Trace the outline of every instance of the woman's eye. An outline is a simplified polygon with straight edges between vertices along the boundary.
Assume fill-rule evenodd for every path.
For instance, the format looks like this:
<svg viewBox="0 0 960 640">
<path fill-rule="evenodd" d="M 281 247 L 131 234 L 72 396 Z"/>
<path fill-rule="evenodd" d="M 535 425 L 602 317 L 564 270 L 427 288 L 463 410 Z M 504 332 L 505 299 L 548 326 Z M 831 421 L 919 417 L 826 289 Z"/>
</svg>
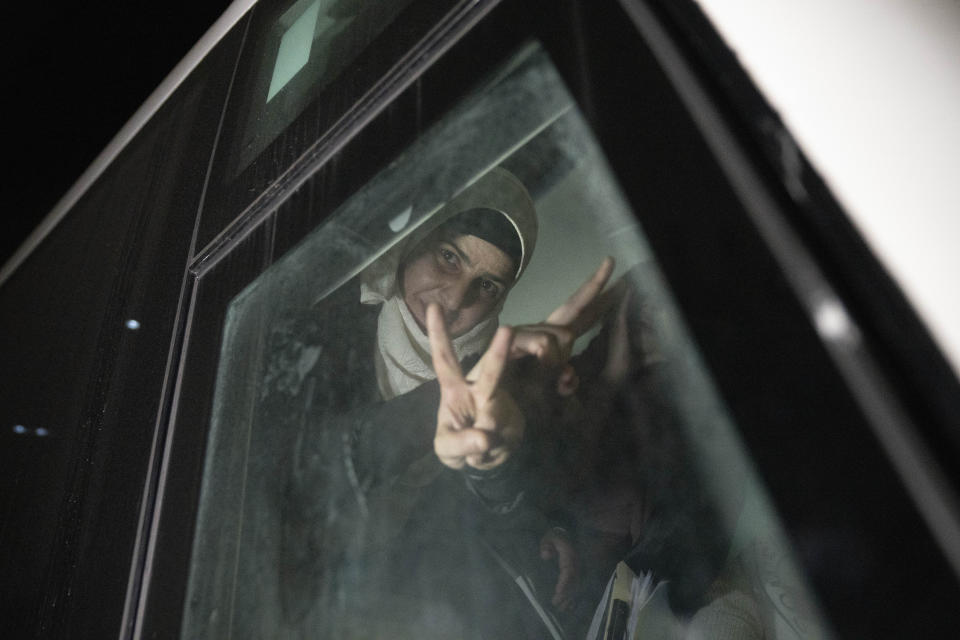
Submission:
<svg viewBox="0 0 960 640">
<path fill-rule="evenodd" d="M 493 282 L 489 280 L 481 280 L 480 285 L 481 288 L 485 294 L 491 297 L 496 297 L 499 291 L 497 285 Z"/>
<path fill-rule="evenodd" d="M 457 257 L 455 253 L 448 249 L 444 248 L 440 248 L 440 254 L 443 260 L 451 265 L 456 265 L 457 261 Z"/>
</svg>

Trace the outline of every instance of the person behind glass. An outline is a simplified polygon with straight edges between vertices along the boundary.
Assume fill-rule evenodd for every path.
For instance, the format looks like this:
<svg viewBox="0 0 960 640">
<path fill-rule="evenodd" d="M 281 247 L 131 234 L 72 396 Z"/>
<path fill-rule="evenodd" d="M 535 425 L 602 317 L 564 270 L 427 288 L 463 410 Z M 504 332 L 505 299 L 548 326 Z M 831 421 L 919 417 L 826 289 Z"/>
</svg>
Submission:
<svg viewBox="0 0 960 640">
<path fill-rule="evenodd" d="M 284 575 L 285 605 L 289 610 L 314 606 L 302 594 L 335 590 L 334 599 L 349 591 L 332 586 L 358 581 L 354 592 L 370 590 L 370 583 L 390 584 L 394 623 L 431 597 L 441 595 L 474 608 L 473 620 L 491 617 L 485 607 L 510 608 L 502 593 L 519 589 L 490 556 L 501 562 L 520 532 L 538 530 L 532 555 L 557 560 L 556 583 L 548 599 L 561 610 L 571 598 L 576 566 L 570 543 L 524 500 L 523 467 L 519 455 L 534 407 L 510 370 L 527 355 L 537 362 L 540 376 L 561 391 L 572 382 L 572 371 L 564 366 L 574 338 L 588 327 L 587 310 L 609 276 L 613 264 L 607 260 L 588 282 L 542 324 L 498 329 L 498 315 L 508 294 L 528 264 L 536 241 L 537 219 L 529 195 L 517 179 L 503 169 L 493 169 L 453 199 L 423 226 L 360 274 L 361 302 L 378 313 L 345 314 L 336 312 L 317 324 L 318 332 L 347 338 L 313 366 L 324 374 L 314 388 L 312 413 L 323 425 L 321 437 L 308 437 L 297 444 L 293 483 L 286 491 Z M 330 463 L 331 451 L 342 450 L 343 467 Z M 404 594 L 421 595 L 418 602 L 403 606 Z M 362 356 L 374 341 L 372 363 Z M 379 614 L 392 605 L 379 598 Z M 466 580 L 452 577 L 466 571 Z M 472 588 L 486 581 L 487 589 Z"/>
</svg>

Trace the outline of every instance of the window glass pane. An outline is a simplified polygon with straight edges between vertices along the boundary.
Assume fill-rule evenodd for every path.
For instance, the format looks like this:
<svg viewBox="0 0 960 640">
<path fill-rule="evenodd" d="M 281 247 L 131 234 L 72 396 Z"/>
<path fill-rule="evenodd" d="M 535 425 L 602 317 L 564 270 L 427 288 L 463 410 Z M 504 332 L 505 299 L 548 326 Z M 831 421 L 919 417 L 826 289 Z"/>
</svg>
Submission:
<svg viewBox="0 0 960 640">
<path fill-rule="evenodd" d="M 396 0 L 384 3 L 366 3 L 355 0 L 299 0 L 278 12 L 264 31 L 258 51 L 255 79 L 244 105 L 246 113 L 241 135 L 237 139 L 240 145 L 234 156 L 234 174 L 239 173 L 286 127 L 304 110 L 311 100 L 336 78 L 387 26 L 413 0 Z"/>
<path fill-rule="evenodd" d="M 270 101 L 308 61 L 316 28 L 317 17 L 319 8 L 319 0 L 308 4 L 306 10 L 299 11 L 297 16 L 288 20 L 292 22 L 285 30 L 281 38 L 274 65 L 266 101 Z"/>
<path fill-rule="evenodd" d="M 436 637 L 478 638 L 603 637 L 619 623 L 656 637 L 819 638 L 826 634 L 766 498 L 638 227 L 582 117 L 542 49 L 532 43 L 234 299 L 226 320 L 188 592 L 183 636 Z M 455 340 L 441 394 L 423 330 L 428 302 L 438 303 Z M 562 306 L 608 255 L 616 259 L 608 290 L 588 304 Z M 489 347 L 497 320 L 515 327 L 502 375 Z M 568 367 L 560 365 L 571 334 L 579 334 Z M 468 372 L 466 381 L 457 378 L 456 361 Z M 304 206 L 294 197 L 284 207 Z"/>
</svg>

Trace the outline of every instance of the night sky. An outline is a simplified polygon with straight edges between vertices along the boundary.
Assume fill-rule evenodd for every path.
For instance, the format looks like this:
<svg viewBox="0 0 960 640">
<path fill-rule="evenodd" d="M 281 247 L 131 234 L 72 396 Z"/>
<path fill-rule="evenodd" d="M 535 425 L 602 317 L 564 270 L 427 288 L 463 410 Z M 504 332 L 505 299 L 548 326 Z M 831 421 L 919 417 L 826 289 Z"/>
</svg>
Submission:
<svg viewBox="0 0 960 640">
<path fill-rule="evenodd" d="M 158 85 L 231 3 L 227 0 L 145 2 L 110 0 L 92 3 L 29 3 L 29 8 L 5 9 L 8 67 L 13 75 L 4 92 L 4 112 L 12 147 L 7 146 L 7 166 L 13 169 L 4 182 L 4 208 L 0 262 L 5 262 Z"/>
</svg>

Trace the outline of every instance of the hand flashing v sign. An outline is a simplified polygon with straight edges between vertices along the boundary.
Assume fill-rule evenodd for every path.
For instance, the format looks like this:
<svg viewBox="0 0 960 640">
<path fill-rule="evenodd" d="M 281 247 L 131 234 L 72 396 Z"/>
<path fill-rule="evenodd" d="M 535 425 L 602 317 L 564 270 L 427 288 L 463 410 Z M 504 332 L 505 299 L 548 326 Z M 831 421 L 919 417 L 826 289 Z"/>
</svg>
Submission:
<svg viewBox="0 0 960 640">
<path fill-rule="evenodd" d="M 454 469 L 461 469 L 466 464 L 479 469 L 489 469 L 503 463 L 522 441 L 525 419 L 510 394 L 498 386 L 507 362 L 512 335 L 512 330 L 504 326 L 498 329 L 488 349 L 465 378 L 453 350 L 439 306 L 431 303 L 427 310 L 427 326 L 434 368 L 441 390 L 441 395 L 434 446 L 435 452 L 443 464 Z"/>
<path fill-rule="evenodd" d="M 574 341 L 595 325 L 612 302 L 617 288 L 613 287 L 603 295 L 599 295 L 612 274 L 614 267 L 614 259 L 606 257 L 595 272 L 562 304 L 549 314 L 543 323 L 515 326 L 515 336 L 511 349 L 512 358 L 533 355 L 545 365 L 556 366 L 565 364 L 570 357 Z"/>
<path fill-rule="evenodd" d="M 525 418 L 510 392 L 499 385 L 509 359 L 531 355 L 550 367 L 565 365 L 574 341 L 596 323 L 609 303 L 611 296 L 598 296 L 613 271 L 613 260 L 607 257 L 597 270 L 568 300 L 549 315 L 545 323 L 520 327 L 515 330 L 505 327 L 498 329 L 488 349 L 465 377 L 454 353 L 439 306 L 433 303 L 427 308 L 426 321 L 434 368 L 441 391 L 434 445 L 435 453 L 444 465 L 459 470 L 466 465 L 479 469 L 491 469 L 505 462 L 521 443 L 526 426 Z M 566 368 L 560 375 L 570 377 L 573 373 Z"/>
</svg>

